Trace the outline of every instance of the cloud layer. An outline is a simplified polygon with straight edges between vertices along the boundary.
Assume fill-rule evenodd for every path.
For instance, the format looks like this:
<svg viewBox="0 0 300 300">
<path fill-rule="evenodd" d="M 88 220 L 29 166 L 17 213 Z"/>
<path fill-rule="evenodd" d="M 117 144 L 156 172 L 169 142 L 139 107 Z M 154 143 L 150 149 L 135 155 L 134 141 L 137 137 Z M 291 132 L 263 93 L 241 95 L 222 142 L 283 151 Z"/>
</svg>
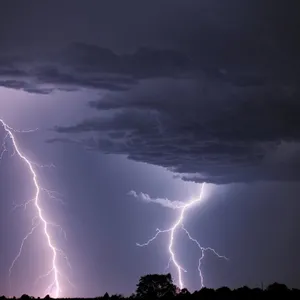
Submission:
<svg viewBox="0 0 300 300">
<path fill-rule="evenodd" d="M 149 81 L 138 89 L 117 95 L 110 95 L 98 101 L 90 102 L 90 106 L 102 113 L 110 111 L 109 115 L 84 121 L 79 124 L 56 128 L 57 132 L 69 135 L 78 133 L 85 134 L 89 133 L 93 135 L 93 140 L 84 140 L 80 142 L 93 149 L 107 153 L 127 154 L 130 159 L 166 167 L 185 179 L 200 182 L 226 183 L 233 182 L 244 182 L 260 180 L 300 180 L 299 158 L 300 122 L 298 117 L 300 112 L 299 91 L 295 86 L 275 85 L 272 81 L 263 85 L 249 84 L 241 86 L 220 79 L 206 78 L 204 74 L 202 80 L 159 80 Z"/>
<path fill-rule="evenodd" d="M 139 193 L 133 190 L 129 192 L 128 195 L 133 197 L 141 201 L 148 203 L 155 203 L 167 208 L 176 209 L 182 208 L 185 204 L 184 202 L 178 201 L 172 201 L 166 198 L 152 198 L 147 194 L 141 192 Z"/>
<path fill-rule="evenodd" d="M 135 26 L 128 35 L 133 51 L 116 51 L 90 43 L 71 43 L 62 49 L 56 46 L 52 52 L 42 51 L 42 56 L 0 54 L 0 86 L 22 90 L 32 93 L 48 94 L 57 89 L 72 90 L 83 88 L 107 92 L 98 100 L 89 102 L 90 107 L 99 113 L 99 117 L 55 129 L 58 134 L 51 141 L 70 141 L 82 144 L 89 149 L 106 153 L 125 154 L 130 159 L 161 166 L 170 169 L 185 180 L 204 181 L 216 183 L 245 182 L 260 180 L 300 180 L 300 144 L 300 92 L 299 88 L 300 76 L 300 45 L 298 36 L 299 20 L 297 13 L 298 1 L 283 5 L 258 1 L 235 1 L 223 4 L 219 1 L 203 1 L 195 6 L 172 1 L 174 9 L 166 21 L 166 14 L 162 13 L 157 19 L 152 18 L 152 28 L 146 21 L 144 29 L 152 32 L 157 39 L 152 47 L 139 47 L 147 36 L 139 33 L 140 29 Z M 107 32 L 112 39 L 127 38 L 121 33 L 117 37 Z M 165 4 L 163 12 L 169 12 L 170 4 Z M 171 46 L 167 49 L 161 41 L 167 42 Z M 135 40 L 136 34 L 141 39 Z M 183 20 L 185 27 L 182 31 Z"/>
<path fill-rule="evenodd" d="M 116 54 L 111 50 L 92 45 L 75 43 L 70 45 L 62 51 L 37 59 L 9 57 L 0 61 L 0 86 L 26 91 L 32 93 L 48 94 L 57 89 L 72 90 L 83 88 L 108 91 L 103 98 L 89 103 L 92 109 L 99 111 L 99 118 L 85 120 L 78 124 L 55 128 L 57 132 L 69 136 L 55 138 L 51 141 L 71 140 L 69 134 L 92 134 L 93 138 L 74 139 L 89 148 L 106 153 L 125 154 L 130 159 L 165 167 L 173 171 L 184 179 L 200 182 L 204 181 L 216 183 L 245 182 L 259 180 L 300 180 L 299 166 L 300 108 L 299 100 L 300 92 L 298 86 L 300 75 L 297 71 L 298 61 L 288 57 L 284 66 L 276 60 L 273 66 L 262 51 L 256 65 L 240 57 L 237 64 L 230 65 L 225 61 L 217 67 L 211 64 L 211 69 L 195 56 L 189 56 L 174 50 L 157 50 L 146 48 L 139 49 L 132 54 Z M 260 64 L 264 57 L 268 63 Z"/>
<path fill-rule="evenodd" d="M 34 93 L 50 93 L 56 89 L 67 89 L 75 90 L 81 88 L 86 88 L 99 90 L 118 91 L 123 91 L 128 90 L 137 84 L 141 79 L 158 78 L 173 78 L 185 76 L 190 76 L 191 70 L 191 63 L 186 55 L 178 51 L 172 50 L 161 50 L 149 48 L 140 48 L 132 54 L 116 54 L 112 50 L 94 45 L 82 43 L 73 43 L 58 51 L 41 55 L 34 58 L 23 55 L 13 56 L 0 54 L 0 86 L 16 89 L 21 89 L 28 92 Z"/>
</svg>

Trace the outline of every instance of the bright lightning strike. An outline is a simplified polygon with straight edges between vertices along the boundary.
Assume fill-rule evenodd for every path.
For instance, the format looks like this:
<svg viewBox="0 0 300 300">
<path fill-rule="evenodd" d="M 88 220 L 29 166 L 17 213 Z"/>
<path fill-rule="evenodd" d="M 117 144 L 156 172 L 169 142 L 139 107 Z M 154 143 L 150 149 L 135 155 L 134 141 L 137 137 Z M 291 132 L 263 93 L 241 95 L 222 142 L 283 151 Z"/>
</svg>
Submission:
<svg viewBox="0 0 300 300">
<path fill-rule="evenodd" d="M 205 255 L 205 252 L 210 251 L 218 257 L 223 259 L 228 260 L 228 258 L 224 256 L 217 253 L 213 248 L 209 247 L 202 247 L 198 241 L 192 237 L 185 227 L 183 223 L 185 216 L 186 211 L 195 205 L 201 202 L 205 183 L 201 184 L 201 189 L 199 198 L 193 200 L 183 205 L 179 206 L 175 206 L 174 209 L 179 209 L 180 211 L 178 218 L 171 228 L 163 230 L 156 228 L 156 234 L 146 242 L 141 244 L 137 242 L 137 246 L 142 247 L 148 246 L 152 242 L 161 234 L 165 233 L 169 233 L 169 238 L 170 236 L 168 250 L 170 255 L 170 259 L 167 268 L 170 266 L 170 263 L 173 263 L 177 271 L 177 273 L 179 288 L 182 289 L 185 287 L 182 276 L 182 272 L 187 272 L 180 264 L 177 259 L 174 248 L 174 236 L 177 230 L 180 229 L 184 230 L 190 240 L 196 244 L 200 250 L 201 255 L 199 259 L 198 268 L 200 279 L 200 284 L 202 289 L 204 286 L 204 280 L 203 273 L 201 269 L 201 263 Z"/>
<path fill-rule="evenodd" d="M 15 138 L 14 133 L 18 132 L 22 133 L 36 131 L 34 130 L 22 131 L 14 129 L 6 124 L 3 119 L 0 118 L 0 123 L 3 127 L 5 131 L 5 136 L 2 145 L 2 150 L 0 153 L 0 161 L 8 150 L 6 146 L 7 140 L 10 139 L 13 147 L 13 155 L 17 155 L 27 167 L 31 175 L 31 177 L 35 190 L 33 198 L 23 204 L 14 205 L 14 209 L 20 207 L 24 207 L 24 209 L 31 203 L 33 203 L 37 214 L 32 221 L 32 228 L 23 239 L 18 252 L 9 269 L 9 278 L 16 263 L 21 256 L 24 245 L 28 239 L 41 224 L 44 236 L 46 240 L 48 247 L 52 254 L 51 263 L 51 268 L 46 274 L 39 277 L 38 280 L 45 277 L 52 275 L 53 278 L 51 283 L 46 290 L 52 297 L 57 298 L 61 295 L 61 283 L 59 277 L 60 273 L 57 264 L 58 264 L 57 259 L 58 255 L 62 255 L 70 266 L 69 260 L 62 250 L 57 248 L 54 243 L 49 232 L 49 226 L 56 226 L 66 235 L 60 226 L 50 222 L 46 218 L 40 205 L 40 195 L 42 191 L 46 192 L 50 198 L 56 198 L 53 191 L 50 191 L 40 187 L 37 174 L 34 167 L 36 164 L 30 161 L 22 152 L 19 147 Z M 48 166 L 40 166 L 44 168 Z"/>
</svg>

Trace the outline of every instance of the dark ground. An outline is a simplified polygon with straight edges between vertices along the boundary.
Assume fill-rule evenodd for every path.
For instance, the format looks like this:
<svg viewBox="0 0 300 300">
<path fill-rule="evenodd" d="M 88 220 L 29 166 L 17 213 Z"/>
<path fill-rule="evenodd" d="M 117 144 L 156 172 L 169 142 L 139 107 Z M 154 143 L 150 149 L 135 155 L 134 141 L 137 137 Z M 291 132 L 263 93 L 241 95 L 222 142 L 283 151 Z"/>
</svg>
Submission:
<svg viewBox="0 0 300 300">
<path fill-rule="evenodd" d="M 284 284 L 275 283 L 263 289 L 259 288 L 251 289 L 245 286 L 237 289 L 232 290 L 227 287 L 222 287 L 215 290 L 207 288 L 202 288 L 201 290 L 190 293 L 188 290 L 184 289 L 180 291 L 177 290 L 176 295 L 165 295 L 160 297 L 147 295 L 139 296 L 135 293 L 128 297 L 124 297 L 123 295 L 108 295 L 107 292 L 104 296 L 100 296 L 95 298 L 61 298 L 64 299 L 79 299 L 116 300 L 126 300 L 124 299 L 132 300 L 145 299 L 149 300 L 156 299 L 165 299 L 188 300 L 194 300 L 199 299 L 203 300 L 210 299 L 216 300 L 217 299 L 265 299 L 276 298 L 280 297 L 280 299 L 300 299 L 300 289 L 290 289 Z M 39 299 L 44 299 L 48 300 L 52 298 L 48 296 L 44 298 L 34 298 L 27 295 L 23 295 L 22 297 L 18 299 L 24 300 Z M 17 298 L 7 298 L 3 296 L 0 296 L 0 300 L 13 299 L 17 299 Z"/>
</svg>

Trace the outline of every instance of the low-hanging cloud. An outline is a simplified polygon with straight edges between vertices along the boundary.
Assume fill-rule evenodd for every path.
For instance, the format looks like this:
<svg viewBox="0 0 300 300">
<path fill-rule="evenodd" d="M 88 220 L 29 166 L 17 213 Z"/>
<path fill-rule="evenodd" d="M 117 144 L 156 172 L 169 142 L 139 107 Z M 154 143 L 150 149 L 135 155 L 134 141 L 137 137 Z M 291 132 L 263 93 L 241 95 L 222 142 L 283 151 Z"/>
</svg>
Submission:
<svg viewBox="0 0 300 300">
<path fill-rule="evenodd" d="M 127 155 L 129 159 L 161 166 L 174 172 L 185 180 L 200 182 L 225 183 L 264 180 L 300 180 L 300 121 L 298 117 L 300 113 L 299 92 L 295 86 L 275 85 L 271 82 L 262 86 L 236 86 L 231 83 L 216 79 L 205 80 L 204 76 L 202 81 L 181 80 L 151 81 L 137 89 L 118 95 L 110 95 L 98 101 L 90 102 L 90 106 L 103 114 L 109 109 L 109 116 L 90 119 L 75 125 L 55 128 L 58 133 L 70 135 L 89 133 L 93 135 L 93 144 L 83 139 L 81 143 L 97 151 Z"/>
<path fill-rule="evenodd" d="M 184 207 L 185 203 L 181 201 L 172 201 L 167 198 L 152 198 L 147 194 L 142 192 L 138 193 L 137 192 L 132 190 L 127 194 L 141 201 L 148 203 L 155 203 L 167 208 L 176 209 L 178 209 Z"/>
<path fill-rule="evenodd" d="M 20 89 L 32 93 L 39 93 L 48 94 L 57 89 L 71 90 L 84 88 L 117 92 L 128 90 L 137 85 L 140 80 L 152 78 L 173 78 L 185 76 L 192 76 L 191 71 L 192 65 L 190 60 L 184 53 L 174 50 L 163 50 L 152 48 L 139 48 L 135 52 L 127 54 L 116 54 L 111 49 L 100 47 L 96 45 L 76 42 L 71 44 L 64 48 L 60 49 L 53 53 L 43 53 L 35 58 L 29 57 L 25 55 L 17 55 L 11 56 L 7 54 L 0 54 L 0 85 L 4 87 L 15 89 Z"/>
</svg>

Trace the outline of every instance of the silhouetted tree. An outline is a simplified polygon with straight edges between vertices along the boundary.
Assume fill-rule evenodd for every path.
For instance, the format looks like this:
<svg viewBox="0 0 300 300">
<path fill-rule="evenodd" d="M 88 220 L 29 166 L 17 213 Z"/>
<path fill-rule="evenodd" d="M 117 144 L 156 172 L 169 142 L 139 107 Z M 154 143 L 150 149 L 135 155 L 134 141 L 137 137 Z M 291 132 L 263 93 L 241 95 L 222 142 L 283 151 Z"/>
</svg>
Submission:
<svg viewBox="0 0 300 300">
<path fill-rule="evenodd" d="M 276 292 L 283 293 L 288 291 L 289 290 L 286 285 L 277 283 L 278 282 L 276 282 L 272 284 L 267 287 L 267 291 L 270 292 Z"/>
<path fill-rule="evenodd" d="M 112 300 L 119 300 L 124 298 L 124 296 L 120 294 L 117 294 L 113 295 L 109 298 Z"/>
<path fill-rule="evenodd" d="M 129 296 L 129 298 L 127 299 L 132 300 L 136 299 L 136 295 L 137 294 L 133 293 Z"/>
<path fill-rule="evenodd" d="M 180 291 L 180 289 L 176 291 L 177 295 L 177 299 L 180 300 L 186 300 L 190 299 L 191 295 L 191 293 L 187 290 L 189 289 L 184 288 L 182 289 Z"/>
<path fill-rule="evenodd" d="M 204 287 L 199 291 L 195 291 L 193 294 L 196 298 L 199 297 L 202 299 L 212 299 L 214 297 L 215 291 L 215 290 L 210 288 Z"/>
<path fill-rule="evenodd" d="M 190 293 L 187 288 L 182 288 L 184 289 L 180 290 L 179 295 L 190 295 Z"/>
<path fill-rule="evenodd" d="M 226 299 L 230 297 L 231 292 L 230 288 L 226 287 L 223 287 L 216 289 L 216 293 L 218 298 L 222 299 Z"/>
<path fill-rule="evenodd" d="M 170 297 L 172 297 L 176 295 L 176 287 L 173 283 L 172 278 L 170 273 L 168 274 L 152 274 L 146 275 L 141 277 L 138 284 L 137 285 L 136 296 L 142 298 L 150 298 L 155 299 L 160 298 L 165 296 Z"/>
</svg>

